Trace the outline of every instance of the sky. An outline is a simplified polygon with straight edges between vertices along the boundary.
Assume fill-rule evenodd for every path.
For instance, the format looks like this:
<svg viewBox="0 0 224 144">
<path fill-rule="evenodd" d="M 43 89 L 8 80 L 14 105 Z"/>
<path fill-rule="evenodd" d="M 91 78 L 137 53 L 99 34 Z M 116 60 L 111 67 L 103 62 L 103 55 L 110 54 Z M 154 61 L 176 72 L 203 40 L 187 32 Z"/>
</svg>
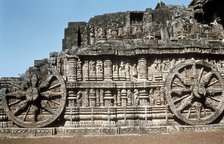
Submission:
<svg viewBox="0 0 224 144">
<path fill-rule="evenodd" d="M 62 50 L 62 40 L 64 36 L 64 30 L 67 26 L 67 22 L 80 21 L 84 21 L 88 22 L 90 18 L 96 15 L 100 15 L 106 13 L 121 12 L 139 10 L 143 11 L 147 8 L 154 8 L 159 0 L 0 0 L 0 77 L 16 77 L 25 72 L 29 67 L 33 66 L 34 60 L 40 60 L 49 57 L 49 53 L 54 51 L 59 52 Z M 186 6 L 190 3 L 190 0 L 162 0 L 167 4 L 182 4 Z"/>
</svg>

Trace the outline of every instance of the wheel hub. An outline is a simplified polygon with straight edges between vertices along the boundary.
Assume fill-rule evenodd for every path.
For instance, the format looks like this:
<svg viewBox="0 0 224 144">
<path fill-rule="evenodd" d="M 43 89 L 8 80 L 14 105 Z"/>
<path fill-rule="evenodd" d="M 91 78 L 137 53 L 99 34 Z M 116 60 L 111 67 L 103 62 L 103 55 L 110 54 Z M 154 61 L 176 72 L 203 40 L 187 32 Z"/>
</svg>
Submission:
<svg viewBox="0 0 224 144">
<path fill-rule="evenodd" d="M 200 98 L 201 98 L 206 95 L 206 91 L 205 87 L 201 86 L 203 85 L 198 84 L 197 85 L 193 87 L 193 93 L 195 97 Z"/>
<path fill-rule="evenodd" d="M 38 92 L 37 88 L 29 88 L 26 92 L 26 99 L 31 102 L 35 101 L 35 99 L 36 101 L 39 96 L 39 90 Z"/>
</svg>

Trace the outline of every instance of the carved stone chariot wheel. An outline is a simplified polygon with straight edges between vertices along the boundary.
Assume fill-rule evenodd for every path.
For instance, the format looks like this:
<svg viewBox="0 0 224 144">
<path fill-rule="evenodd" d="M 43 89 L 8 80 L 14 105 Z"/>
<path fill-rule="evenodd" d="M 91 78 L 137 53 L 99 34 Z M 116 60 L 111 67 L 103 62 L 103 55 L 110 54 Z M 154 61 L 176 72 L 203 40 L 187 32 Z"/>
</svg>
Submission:
<svg viewBox="0 0 224 144">
<path fill-rule="evenodd" d="M 13 122 L 22 127 L 42 127 L 46 126 L 50 124 L 58 118 L 62 112 L 65 106 L 66 98 L 66 93 L 65 84 L 63 79 L 58 73 L 55 69 L 48 68 L 44 73 L 32 72 L 25 77 L 22 84 L 18 86 L 19 85 L 13 85 L 9 91 L 3 95 L 3 104 L 5 111 L 7 115 Z"/>
<path fill-rule="evenodd" d="M 200 124 L 208 124 L 213 122 L 220 116 L 224 109 L 224 81 L 221 75 L 218 70 L 208 63 L 204 61 L 198 61 L 191 59 L 182 62 L 172 69 L 166 80 L 165 84 L 166 90 L 166 98 L 167 102 L 170 107 L 172 112 L 181 120 L 186 123 L 195 125 Z"/>
</svg>

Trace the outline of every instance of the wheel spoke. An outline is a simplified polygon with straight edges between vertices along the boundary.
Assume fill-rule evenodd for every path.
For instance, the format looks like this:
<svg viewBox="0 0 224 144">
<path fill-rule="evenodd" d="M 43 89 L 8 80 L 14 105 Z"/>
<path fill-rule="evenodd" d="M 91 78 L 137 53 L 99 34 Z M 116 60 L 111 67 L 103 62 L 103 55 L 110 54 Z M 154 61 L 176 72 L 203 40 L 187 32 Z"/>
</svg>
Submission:
<svg viewBox="0 0 224 144">
<path fill-rule="evenodd" d="M 203 74 L 204 68 L 205 67 L 201 68 L 198 78 L 198 82 L 200 82 L 201 79 Z"/>
<path fill-rule="evenodd" d="M 216 109 L 216 105 L 215 107 L 214 101 L 207 97 L 205 101 L 205 105 L 215 111 Z"/>
<path fill-rule="evenodd" d="M 27 101 L 23 101 L 19 103 L 19 105 L 14 112 L 14 116 L 15 115 L 22 110 L 27 106 Z"/>
<path fill-rule="evenodd" d="M 178 82 L 173 82 L 173 84 L 176 84 L 174 85 L 184 88 L 186 87 L 182 84 L 176 83 Z"/>
<path fill-rule="evenodd" d="M 183 85 L 184 87 L 186 85 L 181 75 L 179 74 L 181 73 L 177 73 L 175 74 L 176 76 L 180 81 Z"/>
<path fill-rule="evenodd" d="M 192 95 L 187 98 L 183 100 L 179 108 L 178 109 L 179 113 L 180 112 L 185 109 L 185 108 L 191 104 L 193 98 Z"/>
<path fill-rule="evenodd" d="M 190 96 L 191 95 L 188 95 L 184 96 L 173 101 L 174 104 Z"/>
<path fill-rule="evenodd" d="M 207 86 L 209 87 L 214 85 L 218 83 L 219 81 L 220 80 L 216 80 L 212 82 Z"/>
<path fill-rule="evenodd" d="M 52 78 L 53 77 L 50 73 L 47 77 L 47 79 L 41 83 L 40 88 L 44 88 L 48 87 L 49 83 L 49 82 Z"/>
<path fill-rule="evenodd" d="M 45 91 L 47 92 L 42 92 L 41 95 L 47 98 L 57 97 L 62 95 L 63 92 L 59 92 Z"/>
<path fill-rule="evenodd" d="M 23 118 L 23 120 L 24 122 L 29 112 L 31 105 L 29 105 Z"/>
<path fill-rule="evenodd" d="M 13 105 L 17 104 L 17 103 L 21 102 L 21 100 L 17 100 L 7 105 L 10 107 Z"/>
<path fill-rule="evenodd" d="M 215 88 L 211 89 L 207 89 L 206 92 L 210 95 L 212 96 L 216 94 L 220 94 L 223 93 L 223 89 L 219 88 Z"/>
<path fill-rule="evenodd" d="M 218 102 L 220 102 L 222 101 L 218 99 L 213 97 L 208 97 L 211 99 Z"/>
<path fill-rule="evenodd" d="M 211 80 L 211 78 L 213 74 L 212 72 L 208 72 L 208 73 L 204 75 L 201 79 L 200 83 L 204 86 L 208 84 L 209 84 L 209 83 Z"/>
<path fill-rule="evenodd" d="M 7 97 L 13 97 L 18 98 L 25 97 L 26 93 L 27 92 L 21 91 L 17 91 L 15 92 L 11 92 L 6 94 Z"/>
<path fill-rule="evenodd" d="M 191 69 L 191 75 L 192 73 L 191 77 L 195 80 L 196 80 L 196 73 L 197 75 L 196 64 L 194 62 Z"/>
<path fill-rule="evenodd" d="M 49 90 L 53 89 L 60 86 L 62 84 L 58 83 L 54 85 L 49 88 Z"/>
<path fill-rule="evenodd" d="M 192 92 L 188 89 L 184 88 L 180 88 L 178 89 L 174 89 L 170 92 L 175 93 L 179 95 L 183 95 L 181 94 L 186 93 Z"/>
<path fill-rule="evenodd" d="M 49 100 L 52 102 L 58 105 L 60 105 L 60 103 L 54 100 Z"/>
<path fill-rule="evenodd" d="M 53 115 L 55 115 L 56 114 L 54 110 L 51 108 L 47 102 L 43 101 L 42 104 L 42 108 L 46 110 Z"/>
</svg>

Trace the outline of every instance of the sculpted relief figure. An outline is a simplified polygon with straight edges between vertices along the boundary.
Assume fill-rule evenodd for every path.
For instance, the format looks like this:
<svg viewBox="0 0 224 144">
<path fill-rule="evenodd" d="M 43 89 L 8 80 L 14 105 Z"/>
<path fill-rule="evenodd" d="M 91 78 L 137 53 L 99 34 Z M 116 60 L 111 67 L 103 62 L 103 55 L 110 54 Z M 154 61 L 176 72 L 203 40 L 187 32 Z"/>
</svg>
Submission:
<svg viewBox="0 0 224 144">
<path fill-rule="evenodd" d="M 118 31 L 116 29 L 112 29 L 114 30 L 111 30 L 111 35 L 113 39 L 116 39 L 118 36 Z"/>
<path fill-rule="evenodd" d="M 83 78 L 84 82 L 86 80 L 88 80 L 89 70 L 88 63 L 87 59 L 85 62 L 84 60 L 83 69 Z"/>
<path fill-rule="evenodd" d="M 100 106 L 104 106 L 104 90 L 102 89 L 101 88 L 99 92 Z"/>
<path fill-rule="evenodd" d="M 132 93 L 130 89 L 128 90 L 127 91 L 127 103 L 130 107 L 132 104 Z"/>
<path fill-rule="evenodd" d="M 133 66 L 133 73 L 132 71 L 133 80 L 136 81 L 137 79 L 138 74 L 137 69 L 137 65 L 135 63 Z"/>
<path fill-rule="evenodd" d="M 125 65 L 123 61 L 121 61 L 119 69 L 119 77 L 121 80 L 125 79 Z"/>
<path fill-rule="evenodd" d="M 163 59 L 162 66 L 162 70 L 167 72 L 167 70 L 168 72 L 171 67 L 170 60 L 169 59 L 165 59 L 164 61 Z"/>
<path fill-rule="evenodd" d="M 139 26 L 136 30 L 136 36 L 137 38 L 141 38 L 142 36 L 142 30 Z"/>
<path fill-rule="evenodd" d="M 101 28 L 96 29 L 95 31 L 96 39 L 100 40 L 105 38 L 106 36 L 104 29 L 100 27 Z"/>
<path fill-rule="evenodd" d="M 113 72 L 115 72 L 115 74 L 118 70 L 118 68 L 117 64 L 114 64 L 113 67 Z"/>
<path fill-rule="evenodd" d="M 132 27 L 131 30 L 131 35 L 134 36 L 137 34 L 137 27 Z"/>
<path fill-rule="evenodd" d="M 77 99 L 76 97 L 77 105 L 78 106 L 82 106 L 82 97 L 83 99 L 82 95 L 83 95 L 81 90 L 79 90 L 77 94 Z"/>
<path fill-rule="evenodd" d="M 93 45 L 95 42 L 95 31 L 93 27 L 90 27 L 90 45 Z"/>
<path fill-rule="evenodd" d="M 89 71 L 94 72 L 96 70 L 95 67 L 95 61 L 90 61 L 89 64 Z"/>
<path fill-rule="evenodd" d="M 87 89 L 83 92 L 84 100 L 84 106 L 87 107 L 89 106 L 89 90 Z"/>
<path fill-rule="evenodd" d="M 148 68 L 148 78 L 150 81 L 153 80 L 155 81 L 163 79 L 162 78 L 162 69 L 161 60 L 155 59 L 153 64 Z"/>
<path fill-rule="evenodd" d="M 130 28 L 128 27 L 124 27 L 123 30 L 123 36 L 126 38 L 128 38 L 130 34 Z"/>
<path fill-rule="evenodd" d="M 135 105 L 139 105 L 139 93 L 138 89 L 134 89 L 134 99 Z"/>
<path fill-rule="evenodd" d="M 118 66 L 116 60 L 113 64 L 113 78 L 114 80 L 118 80 L 118 74 L 119 76 L 118 71 Z"/>
<path fill-rule="evenodd" d="M 106 35 L 107 39 L 111 39 L 112 35 L 112 31 L 111 33 L 112 29 L 110 28 L 107 29 L 107 34 Z"/>
<path fill-rule="evenodd" d="M 123 28 L 118 28 L 118 37 L 121 38 L 123 37 Z"/>
<path fill-rule="evenodd" d="M 130 80 L 130 67 L 129 63 L 126 63 L 125 67 L 125 71 L 126 79 L 129 80 Z"/>
<path fill-rule="evenodd" d="M 103 80 L 103 61 L 101 60 L 97 60 L 96 65 L 96 79 L 99 80 Z"/>
</svg>

